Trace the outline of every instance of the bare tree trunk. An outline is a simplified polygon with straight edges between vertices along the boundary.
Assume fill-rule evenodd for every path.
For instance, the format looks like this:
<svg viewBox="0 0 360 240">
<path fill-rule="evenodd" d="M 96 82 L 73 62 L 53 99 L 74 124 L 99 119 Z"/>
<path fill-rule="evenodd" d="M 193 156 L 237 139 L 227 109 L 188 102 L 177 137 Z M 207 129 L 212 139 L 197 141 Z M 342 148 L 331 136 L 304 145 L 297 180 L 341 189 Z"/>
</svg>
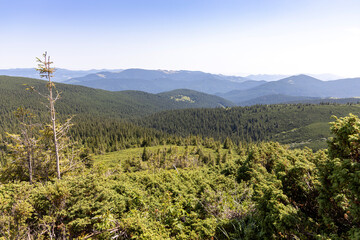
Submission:
<svg viewBox="0 0 360 240">
<path fill-rule="evenodd" d="M 61 179 L 60 167 L 59 162 L 60 161 L 59 156 L 58 145 L 56 129 L 55 120 L 55 112 L 53 112 L 52 124 L 54 141 L 55 152 L 56 160 L 56 164 L 57 178 L 60 179 Z"/>
<path fill-rule="evenodd" d="M 54 101 L 52 89 L 52 84 L 50 71 L 49 73 L 48 71 L 49 88 L 48 86 L 49 92 L 50 110 L 51 115 L 52 127 L 53 133 L 53 137 L 55 152 L 56 160 L 56 164 L 57 178 L 60 179 L 61 179 L 60 167 L 59 163 L 60 159 L 59 158 L 58 143 L 56 127 L 56 114 L 54 105 Z M 48 61 L 48 68 L 50 68 L 49 63 L 50 65 L 50 58 Z"/>
<path fill-rule="evenodd" d="M 38 63 L 39 61 L 38 67 L 40 68 L 36 69 L 39 71 L 41 77 L 43 77 L 47 78 L 48 82 L 47 89 L 48 87 L 49 95 L 45 97 L 47 97 L 49 101 L 50 114 L 51 118 L 53 135 L 54 149 L 55 147 L 56 164 L 57 178 L 61 180 L 60 164 L 59 149 L 59 145 L 56 127 L 56 113 L 55 108 L 54 106 L 59 97 L 59 92 L 54 98 L 53 93 L 53 88 L 54 84 L 51 80 L 52 74 L 54 73 L 55 69 L 50 66 L 52 63 L 49 56 L 47 56 L 47 52 L 43 53 L 44 61 L 40 60 L 42 59 L 37 58 Z"/>
</svg>

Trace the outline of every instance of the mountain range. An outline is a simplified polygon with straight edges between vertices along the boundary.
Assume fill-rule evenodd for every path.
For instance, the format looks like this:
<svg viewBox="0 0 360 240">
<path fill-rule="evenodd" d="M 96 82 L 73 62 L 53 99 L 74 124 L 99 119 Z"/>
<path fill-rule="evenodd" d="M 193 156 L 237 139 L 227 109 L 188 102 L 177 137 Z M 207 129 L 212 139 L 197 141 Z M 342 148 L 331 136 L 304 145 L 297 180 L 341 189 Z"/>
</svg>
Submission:
<svg viewBox="0 0 360 240">
<path fill-rule="evenodd" d="M 152 93 L 156 93 L 178 89 L 190 89 L 210 94 L 214 94 L 239 105 L 268 104 L 309 101 L 318 99 L 337 98 L 351 98 L 360 96 L 360 78 L 343 79 L 328 81 L 323 81 L 313 77 L 304 74 L 288 77 L 275 81 L 262 81 L 250 80 L 246 78 L 217 75 L 202 72 L 186 71 L 169 71 L 155 70 L 133 69 L 129 69 L 116 73 L 104 72 L 93 74 L 78 78 L 73 78 L 64 82 L 71 84 L 81 85 L 94 88 L 99 88 L 112 91 L 127 90 L 127 89 L 138 90 Z"/>
<path fill-rule="evenodd" d="M 250 75 L 246 77 L 229 76 L 216 74 L 212 74 L 198 71 L 176 71 L 133 69 L 105 71 L 94 70 L 84 71 L 72 71 L 64 69 L 58 69 L 55 75 L 57 80 L 67 84 L 78 85 L 115 92 L 129 90 L 145 92 L 155 94 L 177 90 L 182 92 L 191 90 L 202 93 L 215 95 L 228 101 L 224 104 L 220 103 L 218 106 L 224 105 L 225 106 L 236 105 L 245 106 L 257 104 L 266 104 L 289 103 L 318 101 L 329 101 L 334 98 L 352 98 L 360 96 L 360 78 L 353 78 L 324 81 L 318 79 L 304 74 L 286 77 L 279 80 L 267 81 L 249 79 L 274 78 L 282 77 L 282 75 Z M 6 70 L 0 70 L 0 74 L 33 76 L 37 75 L 34 69 L 10 69 Z M 184 97 L 174 98 L 178 101 L 186 101 L 187 96 Z M 352 102 L 357 101 L 353 99 Z"/>
<path fill-rule="evenodd" d="M 219 92 L 226 92 L 234 89 L 245 90 L 249 88 L 257 86 L 266 82 L 264 81 L 255 81 L 240 77 L 220 75 L 213 74 L 196 71 L 172 71 L 156 70 L 134 69 L 128 69 L 117 73 L 109 72 L 101 72 L 77 78 L 73 78 L 66 81 L 63 83 L 79 85 L 95 88 L 99 88 L 110 91 L 133 90 L 138 90 L 153 93 L 157 93 L 179 89 L 190 89 L 207 93 L 212 94 Z"/>
<path fill-rule="evenodd" d="M 247 90 L 234 90 L 226 93 L 216 94 L 237 104 L 244 102 L 261 98 L 282 95 L 283 99 L 289 98 L 290 99 L 283 102 L 288 102 L 294 97 L 305 97 L 303 100 L 310 97 L 319 98 L 339 98 L 360 97 L 360 78 L 356 78 L 342 79 L 330 81 L 324 81 L 305 75 L 296 75 L 298 76 L 293 76 L 276 81 L 265 83 Z"/>
</svg>

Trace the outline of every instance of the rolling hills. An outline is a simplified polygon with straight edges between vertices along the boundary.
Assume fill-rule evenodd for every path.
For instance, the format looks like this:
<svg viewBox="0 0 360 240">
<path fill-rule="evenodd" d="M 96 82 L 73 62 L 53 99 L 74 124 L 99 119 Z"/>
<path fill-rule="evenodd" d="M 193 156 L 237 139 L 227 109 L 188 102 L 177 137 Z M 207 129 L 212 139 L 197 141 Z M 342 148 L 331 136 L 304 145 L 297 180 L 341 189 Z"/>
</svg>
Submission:
<svg viewBox="0 0 360 240">
<path fill-rule="evenodd" d="M 122 118 L 138 116 L 142 116 L 163 110 L 185 108 L 200 108 L 223 107 L 234 106 L 231 102 L 216 96 L 188 90 L 177 90 L 177 91 L 158 94 L 154 94 L 138 91 L 132 91 L 112 92 L 80 86 L 62 84 L 58 83 L 55 88 L 62 93 L 62 97 L 58 104 L 59 113 L 74 114 L 84 113 L 105 116 L 110 116 Z M 25 90 L 26 88 L 25 84 L 33 86 L 40 91 L 45 92 L 45 81 L 27 78 L 0 76 L 0 103 L 1 109 L 6 109 L 10 112 L 20 106 L 29 107 L 37 109 L 43 108 L 40 103 L 41 99 L 39 95 L 35 93 L 31 93 Z M 177 101 L 178 96 L 187 97 L 188 101 Z"/>
</svg>

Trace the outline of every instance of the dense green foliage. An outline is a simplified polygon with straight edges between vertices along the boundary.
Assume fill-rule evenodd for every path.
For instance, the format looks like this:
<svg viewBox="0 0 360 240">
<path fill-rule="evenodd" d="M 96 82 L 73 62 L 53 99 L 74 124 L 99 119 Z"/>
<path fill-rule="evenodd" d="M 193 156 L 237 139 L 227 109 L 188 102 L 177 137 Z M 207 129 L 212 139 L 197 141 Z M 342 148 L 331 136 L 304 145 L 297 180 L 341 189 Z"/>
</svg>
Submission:
<svg viewBox="0 0 360 240">
<path fill-rule="evenodd" d="M 360 238 L 360 212 L 359 203 L 360 193 L 359 189 L 360 165 L 359 151 L 360 137 L 360 121 L 358 117 L 351 114 L 345 118 L 336 118 L 336 121 L 331 124 L 331 130 L 335 136 L 329 142 L 329 158 L 319 166 L 320 174 L 320 182 L 321 180 L 319 201 L 320 213 L 324 216 L 324 220 L 328 227 L 333 231 L 335 236 L 348 234 L 354 239 Z"/>
<path fill-rule="evenodd" d="M 306 177 L 308 173 L 313 174 L 315 170 L 311 160 L 316 158 L 310 150 L 304 152 L 287 150 L 278 144 L 244 145 L 231 149 L 220 149 L 216 142 L 212 149 L 201 146 L 188 146 L 184 147 L 170 146 L 141 148 L 131 154 L 126 154 L 126 159 L 113 159 L 115 165 L 106 167 L 101 164 L 102 160 L 98 158 L 95 167 L 82 173 L 67 174 L 62 181 L 31 185 L 24 183 L 8 183 L 0 186 L 0 200 L 5 203 L 1 208 L 2 218 L 0 229 L 4 237 L 16 237 L 21 238 L 29 234 L 37 238 L 62 237 L 85 237 L 97 233 L 96 238 L 105 239 L 117 235 L 119 239 L 133 238 L 148 239 L 209 239 L 213 237 L 220 239 L 244 237 L 250 239 L 295 234 L 301 237 L 302 231 L 312 231 L 307 229 L 296 231 L 288 228 L 307 223 L 303 228 L 311 228 L 311 224 L 305 219 L 298 220 L 293 223 L 287 223 L 288 219 L 298 218 L 313 209 L 311 205 L 297 209 L 291 205 L 294 201 L 300 205 L 305 201 L 311 201 L 314 192 L 313 185 L 314 179 Z M 278 198 L 280 193 L 283 197 L 277 205 L 262 206 L 273 197 Z M 289 185 L 293 180 L 301 180 L 304 175 L 311 186 L 310 190 L 305 183 L 298 182 L 296 188 Z M 262 215 L 268 211 L 273 212 L 271 216 Z M 143 159 L 144 151 L 147 151 L 148 157 Z M 113 228 L 113 232 L 105 231 Z M 279 185 L 283 180 L 284 186 Z"/>
<path fill-rule="evenodd" d="M 351 175 L 346 178 L 342 177 L 344 166 L 338 164 L 333 155 L 322 151 L 315 153 L 309 149 L 291 150 L 276 143 L 247 144 L 243 143 L 236 146 L 228 138 L 223 144 L 209 139 L 199 145 L 200 139 L 194 137 L 188 145 L 183 146 L 169 145 L 129 149 L 96 157 L 95 165 L 89 169 L 78 170 L 65 174 L 63 180 L 31 185 L 25 182 L 4 182 L 0 187 L 1 214 L 0 223 L 0 237 L 20 239 L 30 235 L 34 238 L 43 239 L 52 238 L 108 239 L 112 237 L 118 239 L 279 239 L 285 238 L 299 239 L 357 238 L 357 188 L 355 188 L 357 176 Z M 347 129 L 349 124 L 355 119 L 356 125 L 360 126 L 360 120 L 352 116 L 335 121 L 333 129 Z M 339 134 L 329 145 L 343 146 L 344 135 Z M 352 146 L 357 140 L 350 136 L 348 146 Z M 345 154 L 341 155 L 341 159 L 351 156 L 352 150 Z M 330 153 L 344 152 L 335 150 L 330 146 Z M 348 185 L 340 188 L 338 181 Z"/>
</svg>

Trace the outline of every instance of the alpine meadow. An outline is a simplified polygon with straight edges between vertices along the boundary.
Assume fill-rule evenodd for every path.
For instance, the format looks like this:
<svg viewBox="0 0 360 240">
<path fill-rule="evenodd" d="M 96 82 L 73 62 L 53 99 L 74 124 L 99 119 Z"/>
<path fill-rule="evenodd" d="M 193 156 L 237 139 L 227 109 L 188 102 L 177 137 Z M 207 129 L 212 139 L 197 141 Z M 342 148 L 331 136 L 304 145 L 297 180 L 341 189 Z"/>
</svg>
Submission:
<svg viewBox="0 0 360 240">
<path fill-rule="evenodd" d="M 0 240 L 130 239 L 157 240 L 243 240 L 282 239 L 297 240 L 360 239 L 360 72 L 358 57 L 360 53 L 360 4 L 354 0 L 339 1 L 229 0 L 179 0 L 167 1 L 163 0 L 45 1 L 41 0 L 4 2 L 0 2 L 4 9 L 0 22 L 2 31 L 0 65 Z"/>
</svg>

